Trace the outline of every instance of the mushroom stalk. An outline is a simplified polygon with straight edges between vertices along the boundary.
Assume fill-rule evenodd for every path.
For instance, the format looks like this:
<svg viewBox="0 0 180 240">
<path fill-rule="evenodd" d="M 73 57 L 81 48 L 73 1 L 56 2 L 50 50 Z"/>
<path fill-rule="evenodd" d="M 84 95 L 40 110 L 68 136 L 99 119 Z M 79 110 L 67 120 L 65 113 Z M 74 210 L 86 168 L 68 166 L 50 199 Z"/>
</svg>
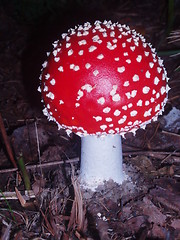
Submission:
<svg viewBox="0 0 180 240">
<path fill-rule="evenodd" d="M 121 135 L 108 135 L 99 137 L 97 136 L 89 136 L 81 137 L 81 158 L 80 177 L 80 181 L 82 185 L 86 188 L 93 190 L 99 185 L 104 183 L 104 181 L 112 180 L 120 185 L 125 179 L 125 175 L 123 171 L 122 164 L 122 150 Z"/>
</svg>

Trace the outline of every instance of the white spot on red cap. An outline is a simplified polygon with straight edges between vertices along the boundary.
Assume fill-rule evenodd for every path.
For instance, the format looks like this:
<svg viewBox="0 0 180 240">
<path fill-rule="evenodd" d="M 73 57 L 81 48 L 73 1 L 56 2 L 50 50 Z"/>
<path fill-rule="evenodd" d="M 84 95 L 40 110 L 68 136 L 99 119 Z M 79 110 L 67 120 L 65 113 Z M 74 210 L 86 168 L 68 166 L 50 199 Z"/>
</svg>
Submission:
<svg viewBox="0 0 180 240">
<path fill-rule="evenodd" d="M 96 35 L 92 37 L 93 42 L 97 42 L 99 40 L 99 36 L 97 35 Z"/>
<path fill-rule="evenodd" d="M 105 32 L 104 31 L 102 35 L 104 36 L 102 37 L 107 37 L 107 33 Z"/>
<path fill-rule="evenodd" d="M 118 67 L 117 70 L 119 73 L 123 73 L 125 71 L 125 67 L 123 65 L 122 67 Z"/>
<path fill-rule="evenodd" d="M 137 106 L 142 106 L 142 102 L 144 102 L 140 99 L 139 101 L 138 99 Z"/>
<path fill-rule="evenodd" d="M 76 66 L 74 66 L 73 70 L 76 71 L 80 70 L 80 68 L 77 64 Z"/>
<path fill-rule="evenodd" d="M 75 65 L 74 64 L 70 64 L 70 69 L 73 69 Z"/>
<path fill-rule="evenodd" d="M 135 82 L 139 81 L 139 77 L 136 73 L 133 77 L 133 81 Z"/>
<path fill-rule="evenodd" d="M 113 59 L 116 61 L 119 61 L 119 57 L 117 57 Z"/>
<path fill-rule="evenodd" d="M 104 97 L 100 97 L 101 98 L 97 99 L 97 102 L 102 105 L 105 103 L 105 98 Z"/>
<path fill-rule="evenodd" d="M 58 69 L 58 71 L 63 72 L 64 71 L 63 66 L 60 66 Z"/>
<path fill-rule="evenodd" d="M 151 75 L 149 71 L 146 71 L 146 75 L 145 73 L 146 78 L 150 78 L 150 74 Z"/>
<path fill-rule="evenodd" d="M 54 60 L 55 62 L 59 62 L 60 58 L 61 57 L 55 57 Z"/>
<path fill-rule="evenodd" d="M 133 99 L 136 95 L 137 93 L 137 90 L 133 90 L 130 92 L 125 93 L 125 94 L 129 100 L 132 96 Z"/>
<path fill-rule="evenodd" d="M 67 33 L 62 33 L 61 35 L 64 40 L 67 35 Z M 57 41 L 53 42 L 56 43 L 57 43 Z"/>
<path fill-rule="evenodd" d="M 59 103 L 60 105 L 65 103 L 64 102 L 63 100 L 59 100 Z"/>
<path fill-rule="evenodd" d="M 134 51 L 135 50 L 135 46 L 130 46 L 131 51 Z"/>
<path fill-rule="evenodd" d="M 145 111 L 144 116 L 145 117 L 151 116 L 151 114 L 152 108 L 151 108 L 147 111 Z"/>
<path fill-rule="evenodd" d="M 130 115 L 133 117 L 137 115 L 137 112 L 138 111 L 134 110 L 130 112 Z"/>
<path fill-rule="evenodd" d="M 113 119 L 109 117 L 105 119 L 107 122 L 111 122 L 112 120 Z"/>
<path fill-rule="evenodd" d="M 79 90 L 78 92 L 78 96 L 76 100 L 79 101 L 82 96 L 84 95 L 83 91 Z"/>
<path fill-rule="evenodd" d="M 87 92 L 91 92 L 93 89 L 92 85 L 88 84 L 86 84 L 80 88 L 83 90 L 86 90 Z"/>
<path fill-rule="evenodd" d="M 48 92 L 50 93 L 46 94 L 47 97 L 53 100 L 54 100 L 54 94 L 52 92 Z"/>
<path fill-rule="evenodd" d="M 134 105 L 131 103 L 130 103 L 128 104 L 128 108 L 130 108 Z"/>
<path fill-rule="evenodd" d="M 56 51 L 58 50 L 53 50 L 53 52 L 52 52 L 54 57 L 56 57 L 58 52 Z"/>
<path fill-rule="evenodd" d="M 43 91 L 46 92 L 48 91 L 48 87 L 46 86 L 45 85 Z"/>
<path fill-rule="evenodd" d="M 137 62 L 141 62 L 142 58 L 141 54 L 140 56 L 139 54 L 136 59 Z"/>
<path fill-rule="evenodd" d="M 163 60 L 162 59 L 158 59 L 158 62 L 161 67 L 163 66 Z"/>
<path fill-rule="evenodd" d="M 113 43 L 117 43 L 119 41 L 117 39 L 113 39 L 112 41 Z"/>
<path fill-rule="evenodd" d="M 113 85 L 112 90 L 110 92 L 111 97 L 112 96 L 116 94 L 117 89 L 117 85 Z"/>
<path fill-rule="evenodd" d="M 126 111 L 128 109 L 127 105 L 125 105 L 121 108 Z"/>
<path fill-rule="evenodd" d="M 73 50 L 71 48 L 68 52 L 68 56 L 71 56 L 73 54 Z"/>
<path fill-rule="evenodd" d="M 119 116 L 121 112 L 117 109 L 117 110 L 114 111 L 114 116 Z"/>
<path fill-rule="evenodd" d="M 104 58 L 104 56 L 105 55 L 101 54 L 97 56 L 97 59 L 101 59 L 100 60 Z"/>
<path fill-rule="evenodd" d="M 88 69 L 92 66 L 91 65 L 90 63 L 86 63 L 85 65 L 86 69 Z"/>
<path fill-rule="evenodd" d="M 151 62 L 149 64 L 150 68 L 153 68 L 154 64 L 155 63 Z"/>
<path fill-rule="evenodd" d="M 110 32 L 110 37 L 115 37 L 115 32 L 113 31 Z"/>
<path fill-rule="evenodd" d="M 145 51 L 144 53 L 147 58 L 149 56 L 149 52 Z"/>
<path fill-rule="evenodd" d="M 117 44 L 112 45 L 111 42 L 107 42 L 107 48 L 110 50 L 114 50 L 117 46 Z"/>
<path fill-rule="evenodd" d="M 79 32 L 81 31 L 77 32 L 77 36 L 79 37 L 83 36 L 81 32 Z"/>
<path fill-rule="evenodd" d="M 75 103 L 75 106 L 76 108 L 80 106 L 80 104 L 79 103 Z"/>
<path fill-rule="evenodd" d="M 66 43 L 66 48 L 69 48 L 71 45 L 71 43 Z"/>
<path fill-rule="evenodd" d="M 127 117 L 125 114 L 118 122 L 120 124 L 122 124 L 126 121 Z"/>
<path fill-rule="evenodd" d="M 77 53 L 81 56 L 82 56 L 84 52 L 85 51 L 81 50 Z"/>
<path fill-rule="evenodd" d="M 39 85 L 37 90 L 39 90 L 37 91 L 41 93 L 41 87 Z"/>
<path fill-rule="evenodd" d="M 155 85 L 158 85 L 159 81 L 160 81 L 158 77 L 155 77 L 154 82 Z"/>
<path fill-rule="evenodd" d="M 89 48 L 89 52 L 92 52 L 96 50 L 98 48 L 96 46 L 92 46 L 90 47 Z"/>
<path fill-rule="evenodd" d="M 46 60 L 42 65 L 43 68 L 46 68 L 48 62 Z"/>
<path fill-rule="evenodd" d="M 47 81 L 50 77 L 50 74 L 48 72 L 45 76 L 45 78 Z"/>
<path fill-rule="evenodd" d="M 165 80 L 166 78 L 166 76 L 163 72 L 162 76 L 162 80 Z"/>
<path fill-rule="evenodd" d="M 166 89 L 167 94 L 171 88 L 170 88 L 167 84 Z"/>
<path fill-rule="evenodd" d="M 100 127 L 104 132 L 107 127 L 107 125 L 101 125 Z"/>
<path fill-rule="evenodd" d="M 109 113 L 111 109 L 112 108 L 107 107 L 103 109 L 104 114 L 105 113 Z"/>
<path fill-rule="evenodd" d="M 82 41 L 78 41 L 79 46 L 84 45 L 88 44 L 87 43 L 86 40 L 80 40 Z"/>
<path fill-rule="evenodd" d="M 155 112 L 156 112 L 160 110 L 160 104 L 158 104 L 155 108 Z"/>
<path fill-rule="evenodd" d="M 116 94 L 112 96 L 112 100 L 116 102 L 120 101 L 121 98 L 119 94 Z"/>
<path fill-rule="evenodd" d="M 42 111 L 45 116 L 48 116 L 48 112 L 47 108 L 44 108 Z"/>
<path fill-rule="evenodd" d="M 126 61 L 129 65 L 131 62 L 131 60 L 130 59 L 126 59 Z"/>
<path fill-rule="evenodd" d="M 95 117 L 94 115 L 93 117 L 96 121 L 97 122 L 102 120 L 102 117 L 101 116 L 97 116 Z"/>
<path fill-rule="evenodd" d="M 158 92 L 156 95 L 156 99 L 158 99 L 160 97 L 160 93 Z"/>
<path fill-rule="evenodd" d="M 107 132 L 110 134 L 114 134 L 116 132 L 112 129 L 111 129 Z"/>
<path fill-rule="evenodd" d="M 152 104 L 155 100 L 153 97 L 152 97 L 150 100 Z"/>
<path fill-rule="evenodd" d="M 126 87 L 129 86 L 129 81 L 125 81 L 123 85 L 124 86 Z"/>
<path fill-rule="evenodd" d="M 51 85 L 55 85 L 56 82 L 55 79 L 51 79 L 50 83 Z"/>
<path fill-rule="evenodd" d="M 132 40 L 132 38 L 130 38 L 126 39 L 127 42 L 131 42 Z"/>
<path fill-rule="evenodd" d="M 161 91 L 161 95 L 163 95 L 166 91 L 166 89 L 163 85 L 160 90 Z"/>
<path fill-rule="evenodd" d="M 96 76 L 100 73 L 98 72 L 100 71 L 96 70 L 94 72 L 93 70 L 93 75 Z"/>
<path fill-rule="evenodd" d="M 126 43 L 122 43 L 122 47 L 125 48 L 126 47 Z"/>
<path fill-rule="evenodd" d="M 79 66 L 74 64 L 70 64 L 70 69 L 75 70 L 73 71 L 77 71 L 81 69 L 80 68 Z"/>
<path fill-rule="evenodd" d="M 144 86 L 142 90 L 144 94 L 148 94 L 148 93 L 150 89 L 148 86 L 145 86 L 145 88 Z"/>
</svg>

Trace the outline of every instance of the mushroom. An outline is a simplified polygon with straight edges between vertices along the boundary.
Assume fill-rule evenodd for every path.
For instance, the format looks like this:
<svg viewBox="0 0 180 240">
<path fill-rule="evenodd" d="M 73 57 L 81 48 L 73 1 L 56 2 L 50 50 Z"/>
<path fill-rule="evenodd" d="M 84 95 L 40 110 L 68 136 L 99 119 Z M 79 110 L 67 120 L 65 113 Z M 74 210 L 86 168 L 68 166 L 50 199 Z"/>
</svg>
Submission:
<svg viewBox="0 0 180 240">
<path fill-rule="evenodd" d="M 121 139 L 127 132 L 131 132 L 135 135 L 136 131 L 140 128 L 144 128 L 152 121 L 157 120 L 158 115 L 162 114 L 165 105 L 167 101 L 167 95 L 169 90 L 167 73 L 163 65 L 163 61 L 158 57 L 155 50 L 150 44 L 145 41 L 144 37 L 127 26 L 109 21 L 101 22 L 97 21 L 93 24 L 87 23 L 77 26 L 73 29 L 69 29 L 67 33 L 62 33 L 62 39 L 54 42 L 52 53 L 48 53 L 48 60 L 43 63 L 42 73 L 40 77 L 41 83 L 38 90 L 42 93 L 42 101 L 44 105 L 43 113 L 51 120 L 56 122 L 59 128 L 64 128 L 69 135 L 72 132 L 81 137 L 81 156 L 80 179 L 82 185 L 93 190 L 102 183 L 111 179 L 120 185 L 126 178 L 122 166 L 122 148 Z"/>
</svg>

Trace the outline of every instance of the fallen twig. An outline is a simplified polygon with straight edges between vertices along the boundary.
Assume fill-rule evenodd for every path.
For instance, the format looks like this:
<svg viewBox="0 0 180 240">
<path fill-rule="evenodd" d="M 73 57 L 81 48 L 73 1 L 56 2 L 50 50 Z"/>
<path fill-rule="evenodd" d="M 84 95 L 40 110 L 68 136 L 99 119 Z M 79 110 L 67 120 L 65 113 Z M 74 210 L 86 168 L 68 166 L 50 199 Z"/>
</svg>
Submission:
<svg viewBox="0 0 180 240">
<path fill-rule="evenodd" d="M 40 168 L 45 168 L 51 166 L 55 166 L 60 165 L 65 163 L 69 164 L 67 163 L 75 163 L 79 161 L 79 158 L 72 158 L 74 159 L 63 160 L 51 162 L 44 163 L 32 165 L 27 165 L 26 168 L 28 170 L 32 170 Z M 11 172 L 15 172 L 19 169 L 17 168 L 13 168 L 11 169 L 6 169 L 0 170 L 0 174 L 5 173 Z"/>
<path fill-rule="evenodd" d="M 178 152 L 173 152 L 149 151 L 143 151 L 137 150 L 139 151 L 132 151 L 124 152 L 123 155 L 125 157 L 133 155 L 143 155 L 152 157 L 161 159 L 165 157 L 164 155 L 165 155 L 169 156 L 170 154 L 173 158 L 174 156 L 175 161 L 180 161 L 180 153 Z M 63 164 L 75 163 L 79 162 L 79 158 L 77 157 L 75 158 L 65 160 L 55 161 L 39 164 L 31 165 L 27 165 L 26 168 L 28 170 L 32 170 L 40 168 L 44 168 L 52 166 L 55 166 Z M 5 173 L 11 172 L 15 172 L 19 169 L 15 168 L 10 168 L 12 169 L 6 169 L 0 170 L 0 174 Z"/>
<path fill-rule="evenodd" d="M 8 200 L 16 200 L 18 199 L 17 195 L 15 191 L 11 192 L 2 192 L 3 196 L 0 195 L 0 201 L 4 201 L 5 199 Z M 27 191 L 25 191 L 24 195 L 21 191 L 21 195 L 22 195 L 24 199 L 28 200 L 30 199 L 34 199 L 35 197 L 35 195 L 33 191 L 31 190 Z"/>
</svg>

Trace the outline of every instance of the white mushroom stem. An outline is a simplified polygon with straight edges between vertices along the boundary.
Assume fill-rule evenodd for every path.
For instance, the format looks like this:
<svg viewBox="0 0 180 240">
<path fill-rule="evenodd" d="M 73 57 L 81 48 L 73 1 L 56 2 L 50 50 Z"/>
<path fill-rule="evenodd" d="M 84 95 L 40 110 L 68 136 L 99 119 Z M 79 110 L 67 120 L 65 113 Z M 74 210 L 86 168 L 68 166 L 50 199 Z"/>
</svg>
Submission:
<svg viewBox="0 0 180 240">
<path fill-rule="evenodd" d="M 112 180 L 120 185 L 125 179 L 125 175 L 123 171 L 122 164 L 122 150 L 121 135 L 107 135 L 99 137 L 95 136 L 86 136 L 81 138 L 81 158 L 80 177 L 80 181 L 82 186 L 90 189 L 94 191 L 97 186 L 103 184 L 105 181 Z"/>
</svg>

